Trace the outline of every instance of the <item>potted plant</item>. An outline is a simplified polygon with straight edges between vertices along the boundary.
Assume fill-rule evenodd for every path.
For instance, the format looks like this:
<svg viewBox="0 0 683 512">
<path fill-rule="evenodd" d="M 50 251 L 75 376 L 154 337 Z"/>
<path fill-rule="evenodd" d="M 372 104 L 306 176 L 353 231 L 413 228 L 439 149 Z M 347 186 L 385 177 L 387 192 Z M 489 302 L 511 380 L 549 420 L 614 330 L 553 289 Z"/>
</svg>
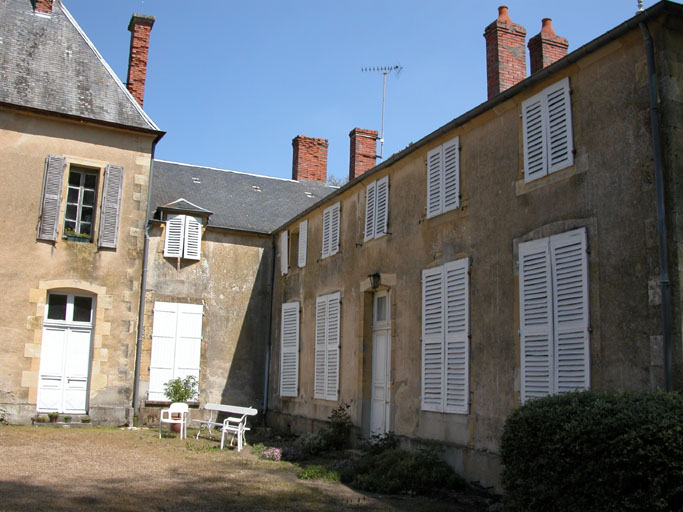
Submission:
<svg viewBox="0 0 683 512">
<path fill-rule="evenodd" d="M 90 423 L 91 420 L 89 416 L 87 415 L 81 415 L 80 418 L 80 422 L 83 423 Z"/>
<path fill-rule="evenodd" d="M 59 416 L 59 413 L 55 412 L 51 412 L 47 414 L 51 423 L 56 423 Z"/>
<path fill-rule="evenodd" d="M 72 416 L 68 415 L 64 416 L 64 418 L 65 423 L 71 423 L 72 419 Z"/>
<path fill-rule="evenodd" d="M 191 401 L 195 401 L 198 395 L 198 383 L 196 377 L 189 375 L 184 378 L 177 377 L 168 381 L 164 384 L 164 392 L 167 399 L 174 403 L 185 403 Z M 172 431 L 179 432 L 181 425 L 179 424 L 171 424 Z"/>
</svg>

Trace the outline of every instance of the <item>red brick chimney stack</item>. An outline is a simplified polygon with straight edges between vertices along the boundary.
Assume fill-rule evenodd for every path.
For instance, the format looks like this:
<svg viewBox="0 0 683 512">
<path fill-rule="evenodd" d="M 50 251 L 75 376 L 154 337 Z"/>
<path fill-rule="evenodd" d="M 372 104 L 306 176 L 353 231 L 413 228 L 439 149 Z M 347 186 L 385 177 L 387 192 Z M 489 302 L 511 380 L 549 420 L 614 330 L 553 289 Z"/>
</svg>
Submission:
<svg viewBox="0 0 683 512">
<path fill-rule="evenodd" d="M 51 14 L 53 9 L 53 0 L 35 0 L 34 5 L 34 11 L 46 14 Z"/>
<path fill-rule="evenodd" d="M 544 18 L 542 21 L 542 28 L 540 33 L 530 39 L 528 44 L 530 59 L 531 75 L 557 61 L 567 55 L 569 43 L 567 39 L 556 35 L 550 18 Z"/>
<path fill-rule="evenodd" d="M 314 138 L 298 135 L 292 140 L 293 152 L 292 175 L 292 180 L 302 180 L 300 179 L 319 181 L 325 183 L 327 180 L 327 162 L 328 140 L 321 138 Z"/>
<path fill-rule="evenodd" d="M 488 99 L 492 98 L 501 92 L 513 86 L 526 78 L 526 50 L 525 45 L 526 31 L 523 26 L 513 23 L 508 13 L 508 7 L 500 5 L 498 18 L 485 29 L 484 36 L 486 40 L 487 78 Z"/>
<path fill-rule="evenodd" d="M 138 14 L 133 14 L 129 24 L 128 29 L 131 33 L 131 37 L 127 83 L 127 88 L 141 107 L 143 106 L 150 34 L 155 20 L 153 16 Z"/>
<path fill-rule="evenodd" d="M 350 141 L 350 151 L 349 182 L 372 168 L 376 165 L 378 132 L 374 130 L 355 128 L 349 133 Z"/>
</svg>

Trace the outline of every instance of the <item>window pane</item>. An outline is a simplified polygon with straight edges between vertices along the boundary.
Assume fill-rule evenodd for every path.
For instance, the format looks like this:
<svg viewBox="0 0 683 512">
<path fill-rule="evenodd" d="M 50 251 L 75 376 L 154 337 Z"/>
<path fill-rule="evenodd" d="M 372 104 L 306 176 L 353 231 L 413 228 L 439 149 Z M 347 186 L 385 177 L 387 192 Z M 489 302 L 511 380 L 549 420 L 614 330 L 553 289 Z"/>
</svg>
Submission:
<svg viewBox="0 0 683 512">
<path fill-rule="evenodd" d="M 70 170 L 69 175 L 69 185 L 72 186 L 79 187 L 80 185 L 81 177 L 81 173 L 76 171 Z"/>
<path fill-rule="evenodd" d="M 91 318 L 92 302 L 92 297 L 81 297 L 75 296 L 74 300 L 73 321 L 84 322 L 90 322 Z"/>
<path fill-rule="evenodd" d="M 376 301 L 376 322 L 386 322 L 386 296 L 379 296 Z"/>
<path fill-rule="evenodd" d="M 65 231 L 75 231 L 75 226 L 76 228 L 75 221 L 68 221 L 68 219 L 65 223 Z"/>
<path fill-rule="evenodd" d="M 93 208 L 91 207 L 83 207 L 82 209 L 81 218 L 81 222 L 92 222 L 93 214 Z"/>
<path fill-rule="evenodd" d="M 65 218 L 66 219 L 72 220 L 76 220 L 77 216 L 77 205 L 74 205 L 68 204 L 66 209 Z"/>
<path fill-rule="evenodd" d="M 93 206 L 95 197 L 94 191 L 90 190 L 84 190 L 83 196 L 83 200 L 82 202 L 83 206 Z"/>
<path fill-rule="evenodd" d="M 78 197 L 79 189 L 70 187 L 68 190 L 67 201 L 67 203 L 72 203 L 76 204 L 78 201 Z"/>
<path fill-rule="evenodd" d="M 85 175 L 84 188 L 92 189 L 96 189 L 96 175 L 94 174 L 87 174 Z"/>
<path fill-rule="evenodd" d="M 47 318 L 53 320 L 65 320 L 66 314 L 67 295 L 50 294 L 48 297 L 48 313 Z"/>
</svg>

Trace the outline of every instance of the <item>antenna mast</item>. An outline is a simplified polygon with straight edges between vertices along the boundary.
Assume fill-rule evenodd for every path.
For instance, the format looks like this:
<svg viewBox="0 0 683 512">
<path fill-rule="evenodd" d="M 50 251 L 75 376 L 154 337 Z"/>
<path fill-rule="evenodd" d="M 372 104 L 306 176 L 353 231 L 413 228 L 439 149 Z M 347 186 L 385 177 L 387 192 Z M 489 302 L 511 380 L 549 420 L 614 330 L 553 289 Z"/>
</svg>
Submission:
<svg viewBox="0 0 683 512">
<path fill-rule="evenodd" d="M 379 158 L 382 159 L 383 157 L 384 129 L 385 102 L 386 90 L 386 79 L 387 75 L 396 70 L 397 76 L 403 68 L 399 65 L 393 65 L 395 66 L 371 67 L 365 67 L 360 70 L 363 72 L 378 72 L 382 73 L 383 77 L 382 106 L 381 130 L 380 139 L 380 151 Z"/>
</svg>

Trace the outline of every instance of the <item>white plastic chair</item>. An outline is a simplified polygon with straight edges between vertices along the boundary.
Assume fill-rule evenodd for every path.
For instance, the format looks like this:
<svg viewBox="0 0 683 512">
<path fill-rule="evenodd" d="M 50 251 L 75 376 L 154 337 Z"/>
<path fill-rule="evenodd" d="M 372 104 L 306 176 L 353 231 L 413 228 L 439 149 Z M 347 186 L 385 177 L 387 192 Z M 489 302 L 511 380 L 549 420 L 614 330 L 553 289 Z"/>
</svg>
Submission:
<svg viewBox="0 0 683 512">
<path fill-rule="evenodd" d="M 172 403 L 169 409 L 164 409 L 161 411 L 159 425 L 159 436 L 161 439 L 162 426 L 165 422 L 169 424 L 169 432 L 172 424 L 180 424 L 180 438 L 181 440 L 186 437 L 187 420 L 189 409 L 188 404 L 184 403 Z"/>
</svg>

